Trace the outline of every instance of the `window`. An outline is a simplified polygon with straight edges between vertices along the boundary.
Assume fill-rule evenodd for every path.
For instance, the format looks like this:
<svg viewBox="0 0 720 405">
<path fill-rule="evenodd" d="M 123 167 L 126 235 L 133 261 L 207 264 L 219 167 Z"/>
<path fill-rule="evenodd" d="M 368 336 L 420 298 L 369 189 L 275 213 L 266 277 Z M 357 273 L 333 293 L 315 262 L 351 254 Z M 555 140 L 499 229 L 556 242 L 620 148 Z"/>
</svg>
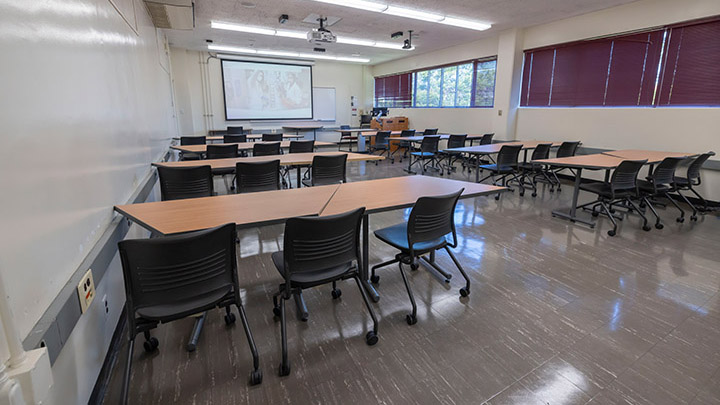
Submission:
<svg viewBox="0 0 720 405">
<path fill-rule="evenodd" d="M 525 51 L 520 106 L 566 107 L 583 106 L 633 106 L 650 107 L 668 105 L 720 105 L 720 19 L 693 22 L 637 33 Z"/>
<path fill-rule="evenodd" d="M 451 108 L 494 107 L 494 98 L 496 59 L 492 58 L 426 69 L 404 74 L 375 78 L 375 107 Z M 402 80 L 395 77 L 406 77 L 409 84 L 407 91 L 397 89 L 392 85 L 388 84 L 388 80 L 393 83 Z M 400 89 L 404 88 L 401 84 Z"/>
</svg>

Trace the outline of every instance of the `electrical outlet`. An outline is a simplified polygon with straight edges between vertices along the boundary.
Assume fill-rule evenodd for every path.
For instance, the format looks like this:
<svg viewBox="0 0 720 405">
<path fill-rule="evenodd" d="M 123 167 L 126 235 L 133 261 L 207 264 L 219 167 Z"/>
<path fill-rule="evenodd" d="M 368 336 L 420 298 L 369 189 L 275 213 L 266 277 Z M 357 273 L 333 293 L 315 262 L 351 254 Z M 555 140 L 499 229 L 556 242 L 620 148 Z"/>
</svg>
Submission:
<svg viewBox="0 0 720 405">
<path fill-rule="evenodd" d="M 498 110 L 498 116 L 502 116 L 503 111 L 502 110 Z"/>
<path fill-rule="evenodd" d="M 106 315 L 109 313 L 109 307 L 108 302 L 107 295 L 104 295 L 102 299 L 102 303 L 103 302 Z"/>
<path fill-rule="evenodd" d="M 87 309 L 92 302 L 95 296 L 95 289 L 94 282 L 91 269 L 88 270 L 83 277 L 79 283 L 77 289 L 81 307 L 81 312 L 85 313 Z"/>
</svg>

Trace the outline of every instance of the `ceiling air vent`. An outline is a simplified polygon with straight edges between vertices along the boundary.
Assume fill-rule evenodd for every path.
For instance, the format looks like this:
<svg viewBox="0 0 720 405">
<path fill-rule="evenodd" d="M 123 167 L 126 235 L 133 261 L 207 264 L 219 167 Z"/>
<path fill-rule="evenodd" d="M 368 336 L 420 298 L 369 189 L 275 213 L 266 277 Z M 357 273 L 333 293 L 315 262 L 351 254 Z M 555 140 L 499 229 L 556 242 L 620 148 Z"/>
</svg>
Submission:
<svg viewBox="0 0 720 405">
<path fill-rule="evenodd" d="M 153 1 L 144 1 L 150 14 L 154 25 L 158 28 L 186 30 L 192 30 L 194 27 L 194 3 L 190 0 L 157 0 Z"/>
</svg>

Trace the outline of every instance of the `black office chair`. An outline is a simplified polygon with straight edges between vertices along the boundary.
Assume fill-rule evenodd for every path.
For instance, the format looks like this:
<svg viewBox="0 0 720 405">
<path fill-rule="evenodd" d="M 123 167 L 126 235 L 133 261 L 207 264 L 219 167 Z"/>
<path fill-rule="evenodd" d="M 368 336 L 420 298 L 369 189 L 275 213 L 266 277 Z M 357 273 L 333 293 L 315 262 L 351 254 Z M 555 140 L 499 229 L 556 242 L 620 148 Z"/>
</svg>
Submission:
<svg viewBox="0 0 720 405">
<path fill-rule="evenodd" d="M 545 143 L 541 144 L 538 144 L 531 155 L 531 162 L 518 162 L 518 166 L 520 173 L 519 179 L 520 187 L 519 196 L 524 196 L 526 186 L 532 187 L 532 197 L 537 197 L 537 180 L 541 177 L 549 183 L 553 181 L 548 175 L 543 164 L 535 163 L 531 163 L 535 160 L 548 159 L 552 144 L 553 143 Z M 530 181 L 526 181 L 529 176 Z"/>
<path fill-rule="evenodd" d="M 301 294 L 303 289 L 311 288 L 332 282 L 332 296 L 334 300 L 341 296 L 341 290 L 337 288 L 337 282 L 348 279 L 354 279 L 373 321 L 373 328 L 365 336 L 366 343 L 371 346 L 378 342 L 378 323 L 374 311 L 360 282 L 359 273 L 361 267 L 359 235 L 362 218 L 365 208 L 359 209 L 338 215 L 319 217 L 300 217 L 287 220 L 285 228 L 283 251 L 272 253 L 272 260 L 284 280 L 278 291 L 273 297 L 273 313 L 281 320 L 281 334 L 282 360 L 279 372 L 280 376 L 290 375 L 290 364 L 288 357 L 285 301 L 295 294 Z"/>
<path fill-rule="evenodd" d="M 214 196 L 214 192 L 213 177 L 211 168 L 208 164 L 204 166 L 182 167 L 158 167 L 159 178 L 161 193 L 161 197 L 162 201 Z"/>
<path fill-rule="evenodd" d="M 680 157 L 667 157 L 653 171 L 651 176 L 646 180 L 638 180 L 637 184 L 640 190 L 642 202 L 649 207 L 656 218 L 655 228 L 659 229 L 663 229 L 663 225 L 659 216 L 653 205 L 653 198 L 665 197 L 680 211 L 680 215 L 677 219 L 678 222 L 683 222 L 685 213 L 675 201 L 670 197 L 669 193 L 676 190 L 674 179 L 675 172 L 677 167 L 685 159 Z"/>
<path fill-rule="evenodd" d="M 482 138 L 480 140 L 479 144 L 481 145 L 485 145 L 492 144 L 494 133 L 486 133 L 488 134 L 483 134 Z"/>
<path fill-rule="evenodd" d="M 216 145 L 210 144 L 207 145 L 206 156 L 207 159 L 217 159 L 236 158 L 238 155 L 238 144 L 218 144 Z M 213 174 L 216 175 L 223 176 L 223 181 L 225 181 L 224 176 L 229 175 L 234 173 L 234 167 L 227 168 L 213 169 Z M 225 183 L 227 190 L 234 190 L 234 184 L 229 185 Z"/>
<path fill-rule="evenodd" d="M 261 137 L 261 141 L 266 142 L 281 142 L 283 139 L 283 134 L 281 133 L 263 133 Z"/>
<path fill-rule="evenodd" d="M 444 167 L 449 174 L 456 171 L 454 164 L 460 159 L 463 168 L 465 165 L 465 156 L 464 152 L 443 150 L 439 152 L 441 162 L 443 158 L 447 158 L 447 163 Z M 460 148 L 465 147 L 467 136 L 467 134 L 457 134 L 453 135 L 450 135 L 447 142 L 447 149 Z"/>
<path fill-rule="evenodd" d="M 223 136 L 223 143 L 246 143 L 247 141 L 247 135 L 243 134 L 229 134 Z"/>
<path fill-rule="evenodd" d="M 466 298 L 470 293 L 470 280 L 459 262 L 450 249 L 457 247 L 457 238 L 454 218 L 455 208 L 458 200 L 464 189 L 449 195 L 424 197 L 419 198 L 412 209 L 407 223 L 403 223 L 374 231 L 375 237 L 401 251 L 391 260 L 372 267 L 371 281 L 376 285 L 379 281 L 379 276 L 375 274 L 377 269 L 397 262 L 412 305 L 412 313 L 406 316 L 406 321 L 410 326 L 417 322 L 417 308 L 411 288 L 409 284 L 402 265 L 410 265 L 413 270 L 418 269 L 417 258 L 421 259 L 445 277 L 445 282 L 449 282 L 452 276 L 435 263 L 435 251 L 442 249 L 446 251 L 464 278 L 466 283 L 459 291 L 461 296 Z M 448 234 L 452 234 L 452 244 L 447 239 Z M 423 256 L 429 253 L 431 258 Z"/>
<path fill-rule="evenodd" d="M 310 153 L 314 152 L 314 140 L 302 140 L 298 141 L 292 140 L 294 141 L 290 141 L 289 153 Z"/>
<path fill-rule="evenodd" d="M 311 175 L 309 179 L 301 181 L 305 186 L 313 186 L 333 184 L 346 183 L 346 170 L 347 154 L 343 154 L 339 155 L 324 155 L 314 156 L 310 170 Z"/>
<path fill-rule="evenodd" d="M 688 198 L 681 193 L 682 190 L 689 190 L 702 202 L 703 206 L 700 210 L 704 212 L 710 211 L 707 201 L 693 188 L 701 184 L 700 170 L 704 164 L 710 157 L 715 155 L 715 152 L 711 151 L 699 156 L 692 161 L 688 167 L 685 177 L 677 176 L 674 180 L 676 187 L 676 192 L 691 208 L 693 212 L 690 218 L 693 222 L 697 220 L 697 216 L 698 208 L 687 199 Z"/>
<path fill-rule="evenodd" d="M 228 134 L 228 131 L 226 130 L 208 130 L 208 136 L 223 136 Z"/>
<path fill-rule="evenodd" d="M 281 142 L 271 142 L 269 143 L 257 143 L 253 144 L 253 156 L 262 156 L 281 155 Z"/>
<path fill-rule="evenodd" d="M 419 162 L 421 163 L 421 167 L 423 175 L 426 171 L 429 164 L 431 169 L 441 171 L 438 164 L 438 152 L 440 137 L 439 135 L 427 135 L 424 136 L 419 150 L 410 153 L 411 162 L 409 166 L 410 167 Z"/>
<path fill-rule="evenodd" d="M 368 114 L 361 114 L 360 119 L 360 128 L 370 128 L 371 123 L 372 119 L 372 115 Z"/>
<path fill-rule="evenodd" d="M 581 142 L 577 141 L 564 141 L 558 149 L 556 153 L 556 158 L 570 157 L 575 156 L 578 148 Z M 557 175 L 557 174 L 566 169 L 565 167 L 556 167 L 550 166 L 546 169 L 549 176 L 551 175 L 554 181 L 551 184 L 550 192 L 554 192 L 554 186 L 557 186 L 557 191 L 560 192 L 561 190 L 561 183 Z M 572 172 L 572 169 L 568 169 Z"/>
<path fill-rule="evenodd" d="M 342 150 L 341 147 L 343 143 L 347 143 L 349 146 L 348 151 L 352 153 L 352 145 L 357 141 L 358 137 L 352 135 L 352 132 L 341 132 L 341 136 L 338 145 L 338 151 Z M 340 128 L 342 130 L 351 129 L 350 125 L 341 125 Z"/>
<path fill-rule="evenodd" d="M 423 133 L 424 136 L 431 135 L 437 135 L 438 131 L 438 128 L 432 128 L 428 129 L 425 129 Z"/>
<path fill-rule="evenodd" d="M 227 134 L 245 134 L 244 128 L 241 126 L 228 126 L 227 129 Z"/>
<path fill-rule="evenodd" d="M 280 159 L 263 162 L 238 162 L 235 167 L 236 177 L 236 188 L 238 193 L 243 193 L 274 190 L 281 190 L 280 173 Z"/>
<path fill-rule="evenodd" d="M 467 168 L 469 169 L 472 167 L 476 166 L 476 159 L 480 159 L 480 164 L 488 164 L 493 162 L 489 156 L 490 155 L 485 155 L 489 158 L 483 158 L 478 155 L 474 155 L 476 156 L 471 156 L 466 159 L 463 164 L 463 169 Z M 479 145 L 487 145 L 492 144 L 494 133 L 486 133 L 481 137 L 479 141 Z M 470 146 L 473 146 L 473 138 L 470 141 Z"/>
<path fill-rule="evenodd" d="M 394 155 L 400 151 L 402 151 L 402 155 L 400 155 L 400 162 L 402 162 L 403 158 L 406 158 L 411 150 L 412 146 L 412 142 L 408 141 L 402 141 L 398 142 L 394 142 L 397 144 L 397 148 L 392 153 L 391 155 L 394 159 Z M 411 137 L 415 136 L 416 131 L 413 129 L 409 129 L 407 130 L 402 130 L 400 137 Z"/>
<path fill-rule="evenodd" d="M 126 295 L 125 307 L 129 331 L 127 359 L 123 381 L 122 404 L 127 403 L 135 338 L 137 334 L 144 333 L 144 347 L 147 352 L 154 352 L 160 346 L 157 338 L 151 336 L 150 331 L 162 323 L 170 322 L 215 308 L 225 308 L 225 322 L 229 325 L 235 322 L 235 314 L 230 311 L 233 304 L 237 307 L 253 358 L 253 369 L 250 379 L 250 385 L 262 383 L 262 378 L 257 351 L 241 298 L 237 272 L 237 260 L 235 243 L 236 225 L 231 223 L 211 229 L 181 235 L 139 240 L 125 240 L 118 243 L 123 272 Z"/>
<path fill-rule="evenodd" d="M 491 173 L 478 182 L 482 182 L 491 177 L 494 185 L 498 185 L 498 181 L 501 181 L 501 185 L 508 188 L 509 192 L 515 190 L 508 186 L 509 181 L 521 182 L 517 177 L 518 173 L 518 160 L 519 154 L 522 148 L 522 145 L 503 145 L 498 153 L 496 163 L 490 164 L 480 165 L 478 169 L 482 171 L 487 170 Z M 498 192 L 494 199 L 499 200 L 501 192 Z M 500 176 L 499 180 L 494 176 Z"/>
<path fill-rule="evenodd" d="M 206 136 L 181 136 L 180 141 L 180 146 L 199 145 L 206 145 Z M 198 160 L 202 159 L 203 155 L 202 153 L 180 152 L 179 156 L 179 160 L 183 161 L 186 160 Z"/>
<path fill-rule="evenodd" d="M 623 203 L 627 204 L 639 215 L 643 218 L 643 230 L 647 231 L 651 230 L 646 217 L 632 199 L 640 199 L 637 183 L 637 175 L 647 160 L 625 160 L 615 169 L 609 182 L 596 182 L 587 184 L 580 184 L 580 189 L 598 195 L 598 200 L 592 209 L 592 216 L 597 217 L 600 213 L 596 208 L 601 207 L 613 224 L 613 229 L 608 231 L 608 236 L 615 236 L 617 231 L 617 223 L 613 214 L 612 206 Z"/>
<path fill-rule="evenodd" d="M 376 135 L 374 145 L 370 149 L 370 153 L 372 154 L 377 151 L 380 151 L 379 157 L 384 154 L 391 160 L 391 164 L 394 164 L 394 157 L 390 153 L 390 144 L 389 139 L 392 131 L 378 131 Z M 378 161 L 374 162 L 377 166 Z"/>
</svg>

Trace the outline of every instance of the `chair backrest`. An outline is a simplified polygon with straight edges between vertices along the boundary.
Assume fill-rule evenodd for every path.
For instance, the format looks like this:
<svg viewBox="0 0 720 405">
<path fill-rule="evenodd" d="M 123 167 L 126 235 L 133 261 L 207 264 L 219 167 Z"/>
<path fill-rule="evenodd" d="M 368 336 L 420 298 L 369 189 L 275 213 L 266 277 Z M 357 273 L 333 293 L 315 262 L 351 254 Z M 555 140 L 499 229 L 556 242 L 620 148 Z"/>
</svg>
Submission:
<svg viewBox="0 0 720 405">
<path fill-rule="evenodd" d="M 438 147 L 440 139 L 440 135 L 431 135 L 427 136 L 424 136 L 422 140 L 420 148 L 421 152 L 434 153 L 438 152 Z"/>
<path fill-rule="evenodd" d="M 163 201 L 212 196 L 214 191 L 213 178 L 211 167 L 208 164 L 203 166 L 183 167 L 158 167 L 159 180 L 161 191 L 161 198 Z"/>
<path fill-rule="evenodd" d="M 410 137 L 415 136 L 416 132 L 417 131 L 413 129 L 409 129 L 407 130 L 402 130 L 400 136 L 403 137 Z"/>
<path fill-rule="evenodd" d="M 267 134 L 268 133 L 263 133 L 261 137 L 261 140 L 265 142 L 281 142 L 283 139 L 283 134 L 281 133 L 274 133 L 276 134 L 271 133 Z"/>
<path fill-rule="evenodd" d="M 447 143 L 447 147 L 450 148 L 459 148 L 464 147 L 466 142 L 467 134 L 453 134 L 455 135 L 450 135 Z"/>
<path fill-rule="evenodd" d="M 519 154 L 522 148 L 522 145 L 503 145 L 500 150 L 497 156 L 496 162 L 498 167 L 517 167 Z"/>
<path fill-rule="evenodd" d="M 359 242 L 360 226 L 365 207 L 344 213 L 330 216 L 314 217 L 300 217 L 288 219 L 285 224 L 283 253 L 284 259 L 285 277 L 287 281 L 292 274 L 329 269 L 360 261 Z"/>
<path fill-rule="evenodd" d="M 291 141 L 289 148 L 289 153 L 310 153 L 314 151 L 314 140 L 302 140 L 300 141 Z"/>
<path fill-rule="evenodd" d="M 678 166 L 685 158 L 681 157 L 667 157 L 661 162 L 657 166 L 653 171 L 652 176 L 652 181 L 655 188 L 661 185 L 670 185 L 674 182 L 674 178 L 675 172 Z"/>
<path fill-rule="evenodd" d="M 710 151 L 699 156 L 689 164 L 687 171 L 687 177 L 690 182 L 695 185 L 700 184 L 700 170 L 703 165 L 710 157 L 715 155 L 714 151 Z"/>
<path fill-rule="evenodd" d="M 262 156 L 277 155 L 281 154 L 281 142 L 271 142 L 269 143 L 253 143 L 253 156 Z"/>
<path fill-rule="evenodd" d="M 552 143 L 541 143 L 543 144 L 538 144 L 533 151 L 531 158 L 531 160 L 549 159 L 549 155 L 552 145 Z"/>
<path fill-rule="evenodd" d="M 342 130 L 350 129 L 352 127 L 349 125 L 341 125 L 340 128 Z M 351 132 L 341 132 L 341 136 L 345 137 L 346 136 L 351 136 Z"/>
<path fill-rule="evenodd" d="M 438 128 L 432 128 L 430 129 L 425 129 L 423 133 L 423 135 L 436 135 L 438 132 Z"/>
<path fill-rule="evenodd" d="M 182 136 L 180 139 L 180 144 L 181 146 L 188 145 L 202 145 L 206 144 L 206 137 L 204 136 Z"/>
<path fill-rule="evenodd" d="M 492 144 L 493 136 L 494 138 L 494 133 L 485 133 L 487 134 L 483 134 L 482 138 L 480 140 L 480 145 L 483 145 Z"/>
<path fill-rule="evenodd" d="M 281 189 L 280 176 L 280 159 L 262 162 L 240 162 L 236 163 L 236 188 L 238 193 L 254 192 L 261 191 L 277 190 Z"/>
<path fill-rule="evenodd" d="M 347 154 L 341 154 L 337 155 L 326 155 L 314 156 L 313 159 L 311 169 L 311 179 L 312 185 L 321 185 L 342 183 L 346 183 L 346 168 Z"/>
<path fill-rule="evenodd" d="M 647 160 L 623 160 L 614 171 L 611 177 L 610 182 L 612 192 L 628 190 L 637 190 L 637 177 L 639 172 Z"/>
<path fill-rule="evenodd" d="M 208 144 L 206 151 L 206 159 L 214 159 L 233 158 L 238 156 L 238 144 Z"/>
<path fill-rule="evenodd" d="M 452 233 L 453 241 L 451 245 L 453 247 L 457 245 L 454 217 L 455 208 L 458 200 L 464 189 L 448 195 L 422 197 L 418 199 L 412 209 L 408 220 L 407 235 L 410 250 L 412 255 L 415 244 L 434 240 Z"/>
<path fill-rule="evenodd" d="M 579 141 L 564 141 L 558 149 L 556 155 L 558 158 L 575 156 L 580 143 Z"/>
<path fill-rule="evenodd" d="M 370 124 L 372 119 L 372 116 L 369 114 L 362 114 L 360 120 L 361 124 Z"/>
<path fill-rule="evenodd" d="M 223 136 L 223 143 L 246 143 L 247 141 L 247 135 L 243 134 L 229 134 Z"/>
<path fill-rule="evenodd" d="M 227 135 L 229 131 L 225 130 L 208 130 L 208 136 L 220 136 Z"/>
<path fill-rule="evenodd" d="M 389 146 L 389 138 L 391 134 L 391 131 L 378 131 L 375 137 L 375 144 L 376 146 L 380 145 Z"/>
<path fill-rule="evenodd" d="M 181 235 L 149 239 L 123 240 L 118 245 L 123 271 L 128 310 L 131 326 L 135 321 L 135 311 L 144 307 L 161 306 L 165 309 L 178 308 L 176 312 L 163 319 L 167 321 L 177 319 L 208 309 L 205 297 L 215 295 L 221 298 L 225 295 L 233 292 L 238 295 L 237 263 L 235 242 L 236 236 L 236 225 L 231 223 L 210 229 Z M 203 301 L 204 307 L 192 307 L 187 305 L 197 300 Z"/>
<path fill-rule="evenodd" d="M 244 128 L 241 126 L 228 126 L 227 129 L 227 133 L 230 134 L 244 134 Z"/>
</svg>

